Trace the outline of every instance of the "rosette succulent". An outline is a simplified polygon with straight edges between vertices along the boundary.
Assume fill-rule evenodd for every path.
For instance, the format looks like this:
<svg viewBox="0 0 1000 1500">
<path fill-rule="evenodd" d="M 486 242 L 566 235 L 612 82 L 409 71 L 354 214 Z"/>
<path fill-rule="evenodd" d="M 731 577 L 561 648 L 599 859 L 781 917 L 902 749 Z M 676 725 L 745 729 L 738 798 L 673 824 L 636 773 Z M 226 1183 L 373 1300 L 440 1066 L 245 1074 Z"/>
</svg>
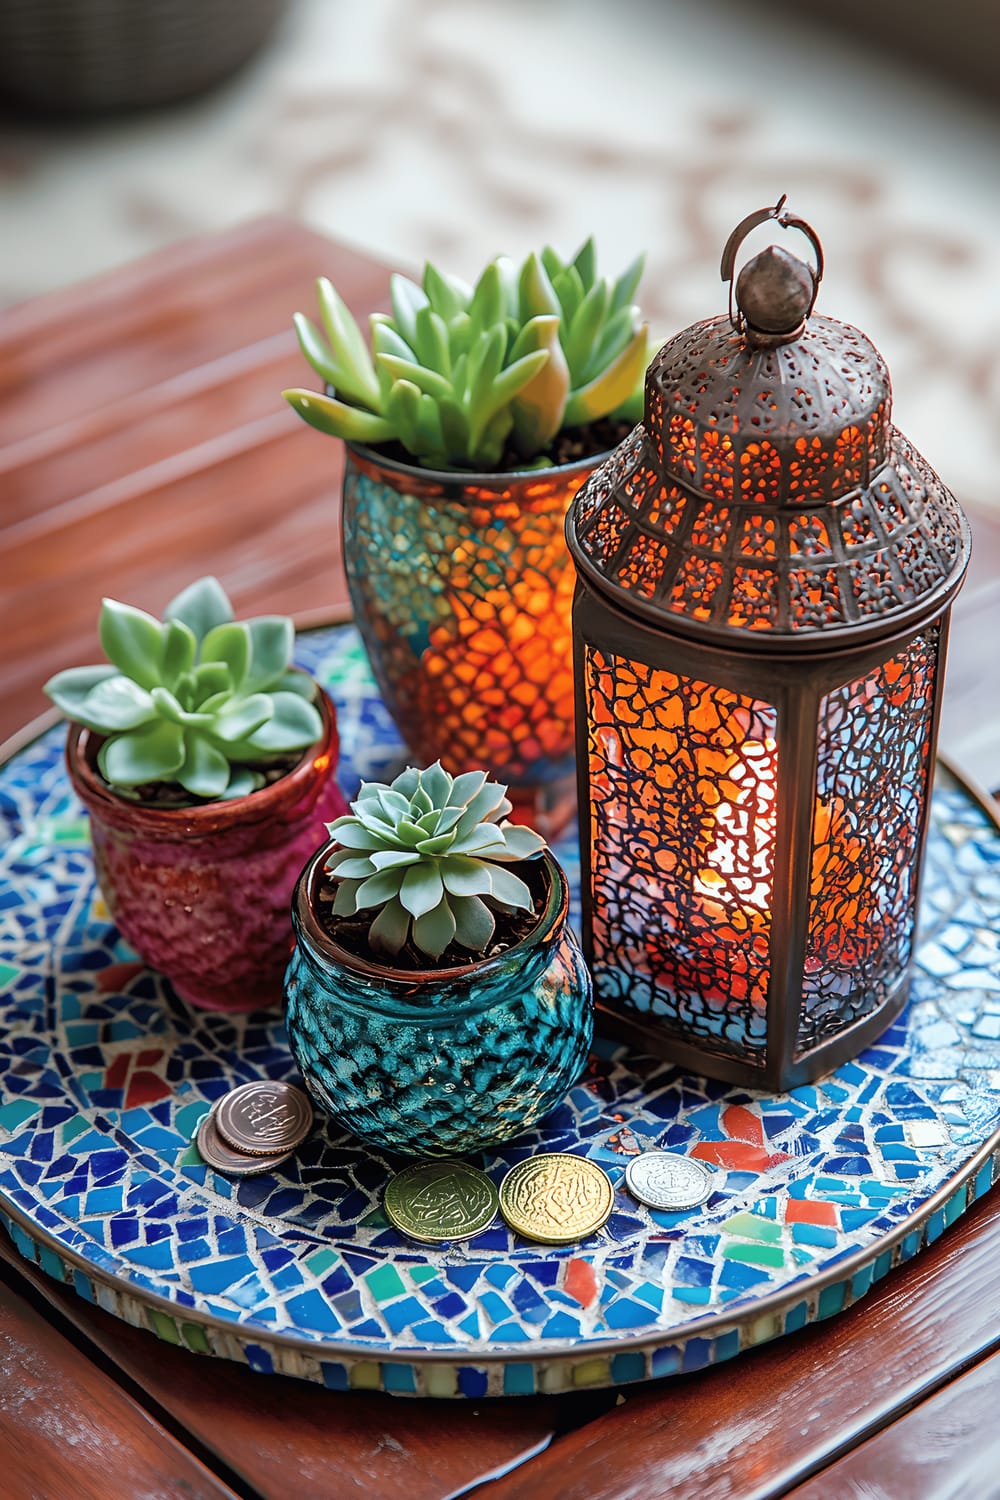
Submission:
<svg viewBox="0 0 1000 1500">
<path fill-rule="evenodd" d="M 99 635 L 109 663 L 65 670 L 52 677 L 43 689 L 68 718 L 105 737 L 98 753 L 98 768 L 107 783 L 126 795 L 145 783 L 173 783 L 198 799 L 227 799 L 247 794 L 264 784 L 267 766 L 314 743 L 322 734 L 322 720 L 312 700 L 315 686 L 307 675 L 290 667 L 295 632 L 290 619 L 271 615 L 236 623 L 230 601 L 215 577 L 205 577 L 190 585 L 168 605 L 162 622 L 141 610 L 105 597 L 100 614 Z"/>
<path fill-rule="evenodd" d="M 473 288 L 427 264 L 420 285 L 398 274 L 391 279 L 392 313 L 371 315 L 371 354 L 352 315 L 329 281 L 321 277 L 317 285 L 323 333 L 301 312 L 294 319 L 301 349 L 327 387 L 325 393 L 291 388 L 284 397 L 316 429 L 366 445 L 398 442 L 425 467 L 496 469 L 509 442 L 523 464 L 545 461 L 543 453 L 560 431 L 613 415 L 638 420 L 642 411 L 642 383 L 650 355 L 647 328 L 632 300 L 644 265 L 641 256 L 616 279 L 598 276 L 592 238 L 566 263 L 550 248 L 528 256 L 519 268 L 504 256 L 490 262 Z"/>
<path fill-rule="evenodd" d="M 534 905 L 527 884 L 506 866 L 535 856 L 545 847 L 543 839 L 530 829 L 503 821 L 512 810 L 503 786 L 489 781 L 484 771 L 472 771 L 453 777 L 438 762 L 423 771 L 408 767 L 391 784 L 363 783 L 352 812 L 327 826 L 339 846 L 325 866 L 337 881 L 333 916 L 348 917 L 373 908 L 378 910 L 367 932 L 373 950 L 394 957 L 409 940 L 423 954 L 436 961 L 451 943 L 481 955 L 493 939 L 496 912 L 531 911 Z"/>
</svg>

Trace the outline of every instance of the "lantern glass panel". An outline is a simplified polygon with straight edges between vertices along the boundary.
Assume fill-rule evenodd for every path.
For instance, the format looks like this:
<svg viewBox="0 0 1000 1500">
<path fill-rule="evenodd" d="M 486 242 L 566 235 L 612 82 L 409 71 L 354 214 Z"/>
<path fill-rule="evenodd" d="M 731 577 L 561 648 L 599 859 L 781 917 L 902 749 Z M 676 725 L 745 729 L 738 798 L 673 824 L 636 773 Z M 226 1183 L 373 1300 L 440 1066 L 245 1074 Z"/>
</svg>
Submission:
<svg viewBox="0 0 1000 1500">
<path fill-rule="evenodd" d="M 631 1010 L 656 1015 L 666 1027 L 698 1035 L 715 1050 L 758 1061 L 765 1045 L 774 867 L 777 772 L 777 709 L 763 700 L 589 646 L 584 651 L 584 673 L 589 715 L 590 840 L 594 951 L 603 957 L 594 974 L 598 998 Z"/>
<path fill-rule="evenodd" d="M 816 793 L 811 870 L 810 910 L 797 1048 L 803 1054 L 881 1006 L 903 978 L 910 957 L 915 921 L 915 889 L 927 794 L 932 717 L 940 631 L 934 626 L 872 671 L 827 693 L 820 703 Z"/>
</svg>

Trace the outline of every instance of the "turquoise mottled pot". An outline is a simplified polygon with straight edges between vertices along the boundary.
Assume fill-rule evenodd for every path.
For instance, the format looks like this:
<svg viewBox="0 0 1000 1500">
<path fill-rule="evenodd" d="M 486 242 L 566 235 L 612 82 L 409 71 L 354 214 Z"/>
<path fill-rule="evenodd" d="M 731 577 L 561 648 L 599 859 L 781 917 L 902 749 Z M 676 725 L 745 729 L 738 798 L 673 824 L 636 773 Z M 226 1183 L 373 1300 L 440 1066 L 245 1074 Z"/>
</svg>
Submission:
<svg viewBox="0 0 1000 1500">
<path fill-rule="evenodd" d="M 287 1027 L 290 1044 L 315 1103 L 356 1135 L 396 1151 L 417 1156 L 462 1154 L 510 1139 L 537 1121 L 559 1102 L 585 1066 L 592 1033 L 591 985 L 581 952 L 566 923 L 568 896 L 565 874 L 549 853 L 520 871 L 545 889 L 545 907 L 533 932 L 502 955 L 448 970 L 401 971 L 363 961 L 334 943 L 320 927 L 314 913 L 325 864 L 335 844 L 318 851 L 301 875 L 293 900 L 293 919 L 298 942 L 286 975 Z"/>
</svg>

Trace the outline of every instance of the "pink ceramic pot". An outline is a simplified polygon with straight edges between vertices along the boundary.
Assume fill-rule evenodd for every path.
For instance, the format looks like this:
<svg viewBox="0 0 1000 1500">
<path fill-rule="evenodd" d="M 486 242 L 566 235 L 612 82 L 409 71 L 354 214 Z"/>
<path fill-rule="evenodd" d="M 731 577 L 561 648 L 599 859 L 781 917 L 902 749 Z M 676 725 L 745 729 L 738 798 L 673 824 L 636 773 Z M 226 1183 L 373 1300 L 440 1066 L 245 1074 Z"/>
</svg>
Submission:
<svg viewBox="0 0 1000 1500">
<path fill-rule="evenodd" d="M 348 810 L 335 778 L 338 744 L 334 707 L 322 691 L 317 702 L 325 725 L 322 739 L 287 776 L 250 796 L 183 809 L 156 809 L 120 798 L 105 783 L 94 768 L 100 737 L 72 724 L 67 743 L 67 761 L 72 784 L 88 811 L 99 884 L 117 927 L 146 963 L 166 974 L 183 1000 L 205 1009 L 245 1011 L 281 1003 L 283 975 L 293 943 L 290 913 L 291 894 L 302 867 L 328 836 L 325 824 Z"/>
</svg>

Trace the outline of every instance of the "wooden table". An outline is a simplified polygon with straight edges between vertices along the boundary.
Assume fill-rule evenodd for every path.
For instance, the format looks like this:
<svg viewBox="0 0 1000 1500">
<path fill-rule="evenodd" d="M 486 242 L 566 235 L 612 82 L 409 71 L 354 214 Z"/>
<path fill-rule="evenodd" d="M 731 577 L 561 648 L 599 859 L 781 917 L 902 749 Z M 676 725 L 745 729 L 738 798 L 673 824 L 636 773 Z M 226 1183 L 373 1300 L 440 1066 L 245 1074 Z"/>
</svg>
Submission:
<svg viewBox="0 0 1000 1500">
<path fill-rule="evenodd" d="M 479 1490 L 490 1500 L 621 1500 L 873 1497 L 986 1496 L 1000 1494 L 1000 1316 L 1000 1193 L 995 1189 L 949 1232 L 844 1315 L 701 1374 L 613 1392 L 483 1403 L 410 1401 L 369 1394 L 342 1395 L 180 1351 L 109 1317 L 21 1261 L 6 1238 L 0 1242 L 0 1490 L 4 1500 L 231 1496 L 439 1500 Z M 97 659 L 95 611 L 104 591 L 156 610 L 199 571 L 217 571 L 240 610 L 326 614 L 347 607 L 337 523 L 340 445 L 305 428 L 277 396 L 306 373 L 288 326 L 292 310 L 311 306 L 313 277 L 327 272 L 359 315 L 386 302 L 387 268 L 290 223 L 267 219 L 222 236 L 176 246 L 128 269 L 0 314 L 0 505 L 4 684 L 0 738 L 43 711 L 40 683 L 58 667 Z M 1000 523 L 977 516 L 974 570 L 957 609 L 943 744 L 982 781 L 1000 782 L 996 743 L 1000 678 Z"/>
</svg>

